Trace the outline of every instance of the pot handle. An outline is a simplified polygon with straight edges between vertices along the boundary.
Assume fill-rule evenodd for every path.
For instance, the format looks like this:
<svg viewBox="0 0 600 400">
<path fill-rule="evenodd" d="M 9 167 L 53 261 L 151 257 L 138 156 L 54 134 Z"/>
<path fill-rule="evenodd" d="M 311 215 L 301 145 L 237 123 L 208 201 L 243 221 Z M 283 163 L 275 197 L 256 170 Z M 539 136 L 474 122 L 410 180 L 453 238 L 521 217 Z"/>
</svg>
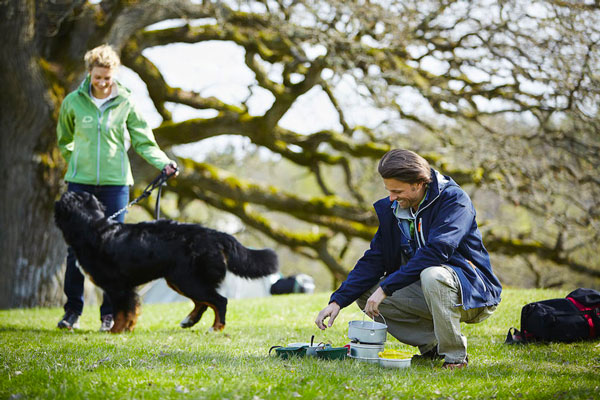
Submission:
<svg viewBox="0 0 600 400">
<path fill-rule="evenodd" d="M 272 350 L 278 348 L 283 347 L 279 345 L 274 345 L 276 346 L 272 346 L 269 350 L 268 355 L 270 355 Z"/>
<path fill-rule="evenodd" d="M 381 313 L 379 315 L 383 320 L 384 323 L 387 327 L 387 323 L 385 319 Z M 363 323 L 364 321 L 364 316 L 367 315 L 368 317 L 368 314 L 363 310 L 362 309 L 363 315 Z M 376 322 L 374 318 L 372 318 L 374 323 L 375 322 Z M 371 318 L 370 316 L 369 318 Z"/>
</svg>

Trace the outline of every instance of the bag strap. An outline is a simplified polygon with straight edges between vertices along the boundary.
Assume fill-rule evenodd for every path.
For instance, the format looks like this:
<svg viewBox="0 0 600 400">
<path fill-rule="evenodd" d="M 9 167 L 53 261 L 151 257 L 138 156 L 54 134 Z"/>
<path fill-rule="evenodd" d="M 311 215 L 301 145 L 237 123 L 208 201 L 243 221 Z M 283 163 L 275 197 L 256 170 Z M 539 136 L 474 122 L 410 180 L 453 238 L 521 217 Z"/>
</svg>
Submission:
<svg viewBox="0 0 600 400">
<path fill-rule="evenodd" d="M 591 316 L 590 313 L 586 312 L 587 311 L 592 311 L 595 309 L 591 307 L 587 307 L 578 301 L 571 297 L 565 297 L 570 301 L 571 301 L 578 310 L 584 312 L 583 315 L 586 319 L 589 326 L 590 339 L 591 338 L 595 338 L 596 336 L 596 330 Z"/>
<path fill-rule="evenodd" d="M 520 332 L 520 331 L 513 327 L 511 327 L 508 332 L 507 337 L 504 343 L 505 344 L 523 344 L 527 342 L 527 340 L 524 333 Z"/>
</svg>

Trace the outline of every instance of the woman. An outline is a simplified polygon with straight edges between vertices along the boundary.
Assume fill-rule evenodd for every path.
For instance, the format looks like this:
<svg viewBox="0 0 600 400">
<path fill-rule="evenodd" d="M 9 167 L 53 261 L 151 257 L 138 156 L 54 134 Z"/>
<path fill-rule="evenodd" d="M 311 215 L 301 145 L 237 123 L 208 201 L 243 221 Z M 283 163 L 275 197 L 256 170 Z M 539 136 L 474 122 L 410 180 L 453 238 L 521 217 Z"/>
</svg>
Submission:
<svg viewBox="0 0 600 400">
<path fill-rule="evenodd" d="M 116 71 L 120 64 L 119 56 L 109 45 L 103 45 L 86 52 L 84 60 L 89 74 L 78 88 L 66 96 L 61 106 L 57 128 L 58 146 L 69 167 L 65 176 L 69 191 L 93 193 L 106 207 L 106 215 L 109 216 L 128 205 L 129 186 L 133 184 L 133 178 L 127 154 L 126 133 L 128 132 L 134 149 L 149 163 L 168 174 L 177 173 L 176 164 L 158 147 L 151 129 L 132 103 L 130 91 L 114 80 Z M 74 252 L 69 247 L 65 276 L 64 291 L 67 297 L 67 301 L 64 307 L 65 313 L 58 324 L 59 328 L 73 329 L 79 328 L 78 319 L 83 309 L 84 277 L 78 268 Z M 100 309 L 101 321 L 100 331 L 109 331 L 114 324 L 110 299 L 105 295 Z M 124 222 L 124 212 L 116 218 L 119 222 Z"/>
</svg>

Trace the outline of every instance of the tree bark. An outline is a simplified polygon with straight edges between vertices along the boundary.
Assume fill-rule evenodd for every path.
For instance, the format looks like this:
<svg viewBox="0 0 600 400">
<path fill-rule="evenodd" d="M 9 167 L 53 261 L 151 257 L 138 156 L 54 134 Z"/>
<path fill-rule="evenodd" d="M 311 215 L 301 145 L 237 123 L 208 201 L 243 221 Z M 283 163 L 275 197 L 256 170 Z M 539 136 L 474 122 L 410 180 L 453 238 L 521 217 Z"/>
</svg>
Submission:
<svg viewBox="0 0 600 400">
<path fill-rule="evenodd" d="M 60 288 L 62 281 L 62 261 L 67 253 L 64 242 L 53 221 L 53 201 L 60 186 L 58 180 L 63 168 L 56 168 L 57 154 L 51 151 L 54 125 L 52 114 L 54 108 L 48 92 L 37 52 L 35 28 L 35 3 L 31 1 L 2 2 L 1 11 L 0 34 L 7 45 L 1 46 L 1 73 L 4 93 L 0 98 L 0 130 L 1 134 L 0 183 L 0 263 L 0 308 L 32 306 L 56 304 L 62 295 Z"/>
</svg>

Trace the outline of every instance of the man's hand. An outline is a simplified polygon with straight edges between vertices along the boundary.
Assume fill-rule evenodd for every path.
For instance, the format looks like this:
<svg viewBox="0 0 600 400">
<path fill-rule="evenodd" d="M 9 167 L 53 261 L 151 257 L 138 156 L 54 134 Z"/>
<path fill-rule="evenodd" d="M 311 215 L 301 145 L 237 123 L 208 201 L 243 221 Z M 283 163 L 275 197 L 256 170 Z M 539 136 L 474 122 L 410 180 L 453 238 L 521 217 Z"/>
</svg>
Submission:
<svg viewBox="0 0 600 400">
<path fill-rule="evenodd" d="M 315 321 L 316 325 L 322 330 L 326 329 L 327 327 L 331 327 L 340 310 L 340 306 L 335 302 L 331 302 L 327 307 L 320 311 Z M 324 321 L 329 316 L 329 320 L 327 326 L 325 326 Z"/>
<path fill-rule="evenodd" d="M 366 303 L 365 310 L 364 310 L 367 315 L 372 318 L 379 315 L 379 306 L 381 303 L 387 296 L 384 292 L 380 286 L 369 298 Z"/>
</svg>

